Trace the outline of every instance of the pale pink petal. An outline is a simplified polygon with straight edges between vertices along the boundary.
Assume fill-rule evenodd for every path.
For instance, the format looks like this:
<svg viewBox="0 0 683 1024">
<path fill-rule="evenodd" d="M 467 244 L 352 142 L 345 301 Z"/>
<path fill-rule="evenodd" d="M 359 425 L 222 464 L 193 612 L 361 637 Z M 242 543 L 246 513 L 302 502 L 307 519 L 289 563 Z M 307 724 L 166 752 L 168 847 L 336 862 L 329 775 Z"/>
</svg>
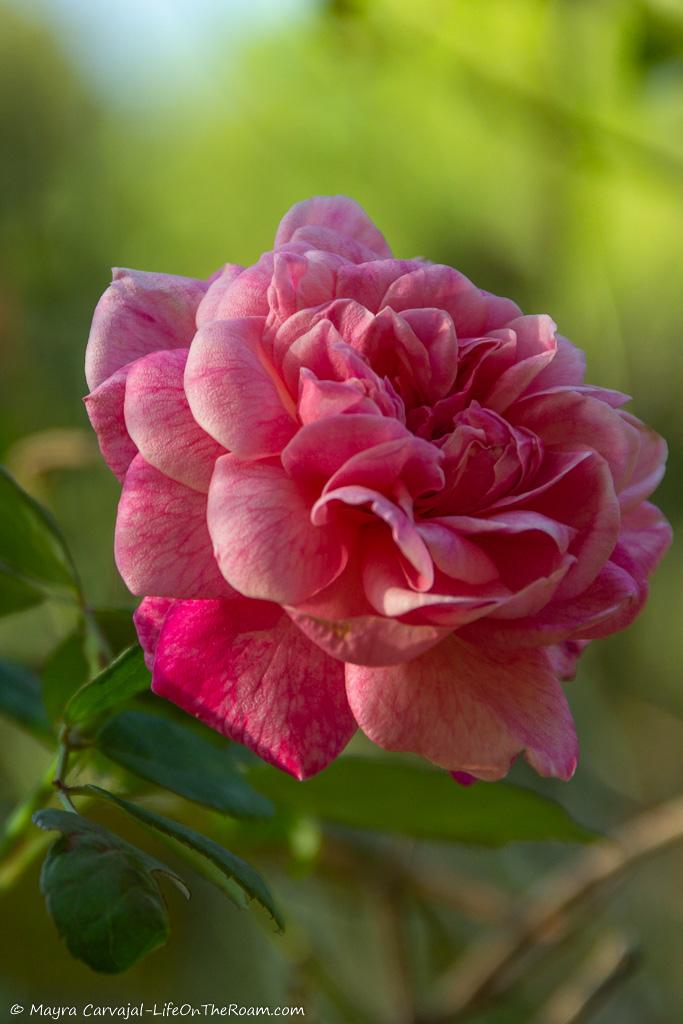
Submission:
<svg viewBox="0 0 683 1024">
<path fill-rule="evenodd" d="M 129 367 L 124 367 L 110 376 L 84 399 L 87 413 L 97 436 L 101 452 L 108 466 L 121 481 L 137 452 L 136 444 L 129 435 L 124 418 L 124 403 L 126 384 Z"/>
<path fill-rule="evenodd" d="M 227 292 L 245 268 L 240 265 L 228 263 L 210 279 L 209 286 L 197 309 L 196 320 L 196 326 L 200 327 L 216 319 L 223 319 L 222 310 Z"/>
<path fill-rule="evenodd" d="M 160 632 L 169 609 L 175 602 L 169 598 L 145 597 L 142 601 L 133 615 L 133 619 L 140 644 L 143 650 L 146 666 L 152 671 Z"/>
<path fill-rule="evenodd" d="M 266 317 L 269 311 L 267 294 L 273 272 L 273 254 L 269 252 L 262 255 L 255 265 L 242 269 L 235 265 L 228 265 L 226 272 L 209 286 L 205 298 L 199 306 L 196 317 L 196 327 L 202 327 L 214 321 L 255 316 Z"/>
<path fill-rule="evenodd" d="M 296 430 L 295 408 L 293 403 L 282 387 L 262 348 L 261 341 L 264 322 L 261 318 L 251 317 L 210 323 L 198 331 L 192 343 L 185 371 L 184 385 L 190 408 L 198 424 L 220 444 L 244 458 L 256 458 L 279 453 Z"/>
<path fill-rule="evenodd" d="M 139 454 L 133 461 L 126 475 L 118 511 L 115 539 L 115 555 L 117 566 L 127 586 L 133 594 L 176 598 L 223 597 L 232 594 L 232 589 L 221 576 L 214 558 L 206 521 L 206 495 L 170 479 L 148 464 Z"/>
<path fill-rule="evenodd" d="M 91 392 L 121 367 L 140 357 L 155 351 L 188 346 L 195 331 L 195 318 L 198 306 L 206 291 L 206 283 L 191 278 L 121 269 L 114 269 L 112 283 L 98 302 L 93 319 L 86 354 L 86 378 Z"/>
<path fill-rule="evenodd" d="M 297 229 L 309 226 L 328 228 L 340 235 L 351 238 L 370 249 L 380 258 L 391 257 L 391 252 L 383 236 L 359 204 L 353 200 L 343 196 L 320 196 L 295 204 L 282 219 L 278 228 L 275 239 L 275 247 L 279 248 L 291 240 Z"/>
<path fill-rule="evenodd" d="M 546 651 L 554 673 L 561 680 L 570 681 L 576 676 L 578 661 L 583 652 L 588 645 L 589 641 L 575 640 L 569 640 L 560 644 L 549 646 Z"/>
<path fill-rule="evenodd" d="M 319 492 L 332 475 L 354 456 L 378 445 L 394 440 L 410 440 L 410 435 L 404 426 L 397 420 L 375 415 L 359 414 L 351 416 L 342 414 L 314 421 L 300 429 L 282 452 L 282 463 L 287 472 L 295 479 Z"/>
<path fill-rule="evenodd" d="M 148 463 L 172 479 L 200 491 L 207 492 L 215 461 L 226 451 L 214 439 L 202 430 L 192 415 L 185 394 L 183 383 L 187 349 L 155 352 L 133 363 L 128 372 L 125 399 L 125 419 L 129 434 Z"/>
<path fill-rule="evenodd" d="M 377 254 L 374 250 L 350 237 L 339 233 L 330 228 L 312 225 L 306 225 L 295 230 L 290 241 L 285 245 L 285 249 L 296 247 L 298 252 L 301 248 L 305 255 L 315 250 L 336 255 L 355 264 L 363 264 L 368 261 L 377 261 Z"/>
<path fill-rule="evenodd" d="M 447 266 L 434 264 L 421 267 L 399 278 L 390 285 L 383 299 L 383 305 L 388 306 L 397 312 L 424 307 L 431 307 L 443 310 L 451 315 L 458 338 L 479 336 L 487 325 L 489 310 L 486 295 L 461 273 Z"/>
<path fill-rule="evenodd" d="M 268 299 L 273 326 L 284 321 L 293 314 L 303 309 L 317 306 L 330 301 L 335 297 L 336 280 L 336 271 L 344 261 L 340 258 L 325 252 L 312 252 L 305 255 L 281 251 L 274 254 L 274 266 L 273 275 L 268 291 Z"/>
<path fill-rule="evenodd" d="M 512 423 L 530 429 L 541 438 L 545 447 L 557 451 L 577 451 L 583 449 L 597 452 L 608 462 L 617 489 L 631 471 L 634 455 L 630 429 L 623 419 L 623 415 L 603 402 L 584 394 L 572 392 L 532 395 L 521 399 L 506 413 Z"/>
<path fill-rule="evenodd" d="M 394 619 L 371 615 L 329 620 L 305 614 L 288 606 L 287 612 L 300 629 L 315 643 L 334 658 L 355 664 L 382 666 L 397 664 L 417 657 L 445 638 L 451 631 L 450 627 L 440 627 L 429 625 L 409 625 Z"/>
<path fill-rule="evenodd" d="M 339 529 L 312 525 L 309 501 L 296 482 L 289 478 L 280 466 L 269 462 L 244 463 L 230 454 L 217 461 L 209 492 L 208 521 L 216 558 L 225 577 L 239 592 L 249 597 L 295 605 L 327 585 L 344 569 L 348 557 L 344 534 Z"/>
<path fill-rule="evenodd" d="M 388 668 L 372 668 L 347 665 L 346 682 L 350 706 L 360 727 L 376 743 L 386 749 L 415 752 L 450 771 L 464 771 L 480 779 L 495 780 L 504 777 L 515 757 L 524 750 L 527 760 L 540 774 L 569 779 L 575 770 L 578 753 L 572 718 L 563 692 L 543 651 L 482 650 L 461 641 L 454 635 L 412 662 Z"/>
<path fill-rule="evenodd" d="M 242 599 L 226 601 L 176 602 L 167 615 L 158 645 L 153 678 L 153 690 L 237 742 L 247 745 L 259 756 L 302 780 L 321 770 L 341 752 L 357 728 L 344 693 L 343 665 L 327 655 L 307 638 L 276 605 Z"/>
</svg>

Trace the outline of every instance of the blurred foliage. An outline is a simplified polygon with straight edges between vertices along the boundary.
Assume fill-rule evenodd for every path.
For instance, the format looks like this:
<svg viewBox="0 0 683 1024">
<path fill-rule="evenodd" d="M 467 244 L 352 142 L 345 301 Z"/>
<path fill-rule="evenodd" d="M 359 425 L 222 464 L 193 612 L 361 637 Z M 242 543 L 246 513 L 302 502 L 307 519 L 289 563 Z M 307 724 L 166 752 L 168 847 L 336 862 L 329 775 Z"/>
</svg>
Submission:
<svg viewBox="0 0 683 1024">
<path fill-rule="evenodd" d="M 92 601 L 113 607 L 131 604 L 112 566 L 111 541 L 118 485 L 93 455 L 81 399 L 83 350 L 93 308 L 113 264 L 202 276 L 229 259 L 246 263 L 270 245 L 278 219 L 291 203 L 313 193 L 347 192 L 366 206 L 400 256 L 421 255 L 457 266 L 483 287 L 514 297 L 527 312 L 550 310 L 562 332 L 588 352 L 589 380 L 634 394 L 634 410 L 669 439 L 671 468 L 657 498 L 678 527 L 683 476 L 683 307 L 679 274 L 683 261 L 683 5 L 674 0 L 328 0 L 304 19 L 243 46 L 238 62 L 223 60 L 224 39 L 212 39 L 198 56 L 214 69 L 201 101 L 169 79 L 165 105 L 122 110 L 94 90 L 38 16 L 0 5 L 0 453 L 28 490 L 49 504 L 63 527 Z M 480 892 L 477 912 L 424 903 L 418 886 L 404 878 L 397 894 L 370 865 L 406 849 L 402 839 L 377 839 L 367 854 L 367 873 L 330 871 L 314 842 L 292 840 L 289 847 L 265 841 L 262 855 L 293 927 L 278 947 L 248 919 L 197 890 L 202 911 L 173 904 L 183 923 L 166 948 L 127 975 L 125 998 L 296 1003 L 307 998 L 321 1021 L 399 1021 L 407 1000 L 402 957 L 409 949 L 410 981 L 420 996 L 487 920 L 485 892 L 505 901 L 570 852 L 553 844 L 474 852 L 425 842 L 410 847 L 414 877 L 449 876 L 449 892 Z M 581 822 L 602 829 L 639 808 L 678 792 L 683 775 L 681 551 L 675 546 L 656 577 L 649 606 L 634 628 L 591 648 L 570 694 L 584 748 L 579 774 L 570 785 L 535 781 L 520 766 L 515 778 L 560 800 Z M 643 964 L 594 1017 L 602 1024 L 667 1022 L 683 1018 L 683 983 L 676 959 L 683 910 L 680 851 L 641 870 L 554 971 L 534 975 L 513 1000 L 477 1020 L 527 1022 L 574 957 L 586 956 L 602 924 L 638 931 Z M 33 874 L 5 902 L 15 933 L 4 962 L 0 993 L 7 1003 L 39 994 L 63 1003 L 90 996 L 121 1001 L 121 989 L 72 963 L 47 927 Z M 38 667 L 75 626 L 68 612 L 42 606 L 7 618 L 0 628 L 0 654 Z M 7 808 L 43 773 L 45 754 L 2 724 L 0 762 Z M 398 907 L 404 952 L 395 940 Z M 226 825 L 214 817 L 217 838 Z"/>
</svg>

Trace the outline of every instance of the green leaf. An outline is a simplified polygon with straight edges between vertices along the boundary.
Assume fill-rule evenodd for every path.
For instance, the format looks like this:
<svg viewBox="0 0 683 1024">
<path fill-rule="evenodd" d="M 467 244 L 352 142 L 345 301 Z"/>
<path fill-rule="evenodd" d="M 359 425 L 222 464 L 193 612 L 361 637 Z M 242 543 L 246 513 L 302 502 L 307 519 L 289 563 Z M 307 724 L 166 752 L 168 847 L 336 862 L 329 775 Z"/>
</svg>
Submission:
<svg viewBox="0 0 683 1024">
<path fill-rule="evenodd" d="M 134 645 L 137 641 L 137 636 L 133 620 L 133 611 L 129 609 L 113 608 L 96 608 L 90 610 L 90 615 L 107 643 L 113 655 L 117 655 L 130 645 Z"/>
<path fill-rule="evenodd" d="M 75 693 L 68 703 L 64 711 L 64 721 L 70 725 L 82 724 L 95 719 L 149 688 L 151 683 L 150 673 L 145 664 L 142 649 L 136 645 L 126 650 L 119 656 L 101 673 Z"/>
<path fill-rule="evenodd" d="M 166 942 L 170 929 L 167 908 L 156 878 L 158 874 L 166 876 L 189 898 L 189 892 L 180 878 L 165 865 L 104 828 L 76 814 L 56 809 L 48 809 L 35 813 L 34 823 L 45 830 L 62 832 L 62 837 L 50 848 L 41 872 L 41 887 L 46 899 L 47 908 L 70 952 L 97 972 L 118 973 L 125 970 L 153 950 Z"/>
<path fill-rule="evenodd" d="M 0 568 L 0 617 L 22 611 L 43 601 L 46 595 L 24 579 Z"/>
<path fill-rule="evenodd" d="M 135 774 L 194 801 L 240 818 L 264 818 L 272 815 L 273 809 L 269 801 L 255 792 L 239 771 L 230 748 L 218 748 L 202 737 L 170 720 L 138 711 L 124 711 L 108 721 L 98 734 L 97 745 L 108 757 Z"/>
<path fill-rule="evenodd" d="M 42 739 L 53 738 L 42 698 L 40 681 L 32 672 L 21 665 L 10 660 L 0 659 L 0 712 L 8 716 Z"/>
<path fill-rule="evenodd" d="M 23 490 L 4 468 L 0 467 L 0 565 L 4 571 L 25 578 L 25 582 L 61 586 L 77 591 L 78 584 L 74 566 L 63 539 L 51 515 Z"/>
<path fill-rule="evenodd" d="M 209 838 L 180 823 L 165 817 L 115 795 L 95 785 L 77 787 L 74 792 L 96 797 L 113 803 L 152 831 L 163 834 L 177 843 L 177 851 L 183 856 L 185 848 L 193 852 L 191 863 L 199 868 L 204 858 L 209 862 L 209 870 L 203 870 L 205 876 L 234 899 L 233 882 L 237 884 L 249 898 L 254 900 L 266 910 L 281 930 L 284 926 L 283 920 L 274 902 L 271 892 L 261 875 L 250 865 Z"/>
<path fill-rule="evenodd" d="M 83 686 L 90 674 L 90 664 L 85 650 L 86 636 L 84 623 L 81 622 L 74 631 L 61 642 L 49 657 L 43 668 L 42 674 L 43 686 L 43 700 L 48 717 L 53 723 L 60 718 L 66 704 L 73 694 Z"/>
<path fill-rule="evenodd" d="M 314 778 L 301 783 L 265 764 L 250 768 L 247 773 L 249 780 L 276 803 L 299 812 L 345 826 L 370 829 L 428 839 L 496 846 L 515 840 L 591 841 L 595 834 L 576 823 L 559 804 L 532 791 L 506 783 L 479 783 L 470 787 L 460 787 L 447 773 L 396 757 L 391 760 L 368 757 L 349 757 L 338 760 Z"/>
</svg>

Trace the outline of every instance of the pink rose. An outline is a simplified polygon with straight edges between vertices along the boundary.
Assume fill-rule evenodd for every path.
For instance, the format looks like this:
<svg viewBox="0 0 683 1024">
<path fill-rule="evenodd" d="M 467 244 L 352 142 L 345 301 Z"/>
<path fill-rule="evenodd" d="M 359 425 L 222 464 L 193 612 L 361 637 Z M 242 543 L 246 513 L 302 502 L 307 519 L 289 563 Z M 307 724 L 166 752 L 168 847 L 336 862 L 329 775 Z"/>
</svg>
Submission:
<svg viewBox="0 0 683 1024">
<path fill-rule="evenodd" d="M 648 578 L 671 539 L 662 514 L 646 500 L 662 477 L 666 448 L 661 438 L 622 408 L 626 395 L 583 384 L 583 357 L 546 315 L 524 315 L 513 302 L 478 289 L 458 271 L 420 259 L 394 260 L 383 237 L 356 202 L 339 197 L 311 199 L 292 208 L 279 225 L 273 250 L 246 269 L 229 264 L 207 281 L 119 270 L 95 311 L 86 358 L 89 414 L 106 460 L 123 482 L 114 542 L 118 568 L 133 594 L 144 596 L 135 620 L 153 672 L 153 690 L 300 779 L 319 771 L 341 752 L 358 726 L 383 748 L 416 752 L 462 778 L 500 779 L 521 750 L 540 774 L 569 778 L 575 769 L 578 745 L 560 679 L 570 677 L 586 642 L 627 627 L 644 605 Z"/>
</svg>

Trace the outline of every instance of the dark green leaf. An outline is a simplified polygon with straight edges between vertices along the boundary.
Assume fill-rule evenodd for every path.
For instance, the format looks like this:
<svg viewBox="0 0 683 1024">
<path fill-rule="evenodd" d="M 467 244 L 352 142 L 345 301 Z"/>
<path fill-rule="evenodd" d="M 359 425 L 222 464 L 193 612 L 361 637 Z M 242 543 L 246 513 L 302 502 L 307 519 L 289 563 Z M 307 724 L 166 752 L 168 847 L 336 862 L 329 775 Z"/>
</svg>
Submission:
<svg viewBox="0 0 683 1024">
<path fill-rule="evenodd" d="M 198 854 L 209 862 L 210 870 L 204 872 L 207 878 L 222 888 L 233 898 L 232 883 L 237 883 L 249 898 L 256 900 L 271 916 L 279 928 L 283 928 L 283 921 L 267 885 L 259 873 L 250 865 L 209 838 L 180 823 L 125 800 L 95 785 L 79 787 L 78 792 L 109 801 L 153 831 L 163 834 L 176 841 L 178 852 L 182 854 L 187 847 L 194 853 L 191 863 L 196 866 L 202 864 Z M 230 887 L 224 884 L 230 882 Z"/>
<path fill-rule="evenodd" d="M 17 663 L 4 659 L 0 659 L 0 712 L 10 717 L 41 738 L 52 737 L 50 726 L 42 700 L 40 680 L 29 670 Z"/>
<path fill-rule="evenodd" d="M 66 706 L 63 719 L 70 725 L 80 724 L 92 720 L 149 688 L 151 680 L 149 671 L 145 665 L 143 652 L 139 646 L 133 646 L 125 651 L 101 673 L 75 693 Z"/>
<path fill-rule="evenodd" d="M 255 792 L 241 775 L 229 747 L 220 748 L 181 725 L 161 717 L 137 711 L 124 711 L 108 721 L 98 735 L 97 746 L 107 756 L 133 773 L 196 802 L 241 818 L 264 818 L 273 814 L 271 803 Z"/>
<path fill-rule="evenodd" d="M 575 822 L 559 804 L 532 791 L 506 783 L 479 783 L 470 787 L 461 787 L 444 772 L 397 757 L 391 760 L 361 757 L 349 757 L 338 760 L 314 778 L 301 783 L 265 765 L 248 769 L 247 777 L 276 803 L 305 814 L 350 827 L 365 828 L 422 838 L 497 846 L 515 840 L 591 841 L 595 835 Z"/>
<path fill-rule="evenodd" d="M 35 813 L 33 821 L 42 829 L 64 833 L 48 853 L 41 872 L 41 888 L 45 896 L 47 907 L 71 954 L 99 972 L 116 973 L 124 971 L 167 940 L 170 931 L 167 909 L 155 876 L 160 873 L 170 879 L 189 897 L 189 892 L 180 878 L 165 865 L 102 827 L 76 814 L 54 808 Z"/>
<path fill-rule="evenodd" d="M 26 609 L 40 603 L 45 597 L 44 593 L 23 579 L 11 573 L 0 568 L 0 616 L 9 615 Z"/>
<path fill-rule="evenodd" d="M 75 692 L 81 688 L 90 675 L 90 664 L 85 650 L 86 636 L 84 624 L 81 622 L 78 627 L 57 646 L 44 665 L 42 674 L 43 686 L 43 700 L 49 720 L 55 722 L 61 715 L 67 702 Z"/>
<path fill-rule="evenodd" d="M 39 584 L 65 586 L 73 590 L 78 589 L 74 567 L 62 537 L 51 515 L 29 496 L 14 480 L 4 468 L 0 467 L 0 564 L 11 573 L 24 577 L 29 584 L 34 581 Z"/>
<path fill-rule="evenodd" d="M 90 614 L 100 632 L 111 650 L 112 656 L 116 656 L 126 648 L 136 643 L 137 636 L 133 620 L 133 611 L 129 609 L 112 608 L 90 609 Z"/>
</svg>

